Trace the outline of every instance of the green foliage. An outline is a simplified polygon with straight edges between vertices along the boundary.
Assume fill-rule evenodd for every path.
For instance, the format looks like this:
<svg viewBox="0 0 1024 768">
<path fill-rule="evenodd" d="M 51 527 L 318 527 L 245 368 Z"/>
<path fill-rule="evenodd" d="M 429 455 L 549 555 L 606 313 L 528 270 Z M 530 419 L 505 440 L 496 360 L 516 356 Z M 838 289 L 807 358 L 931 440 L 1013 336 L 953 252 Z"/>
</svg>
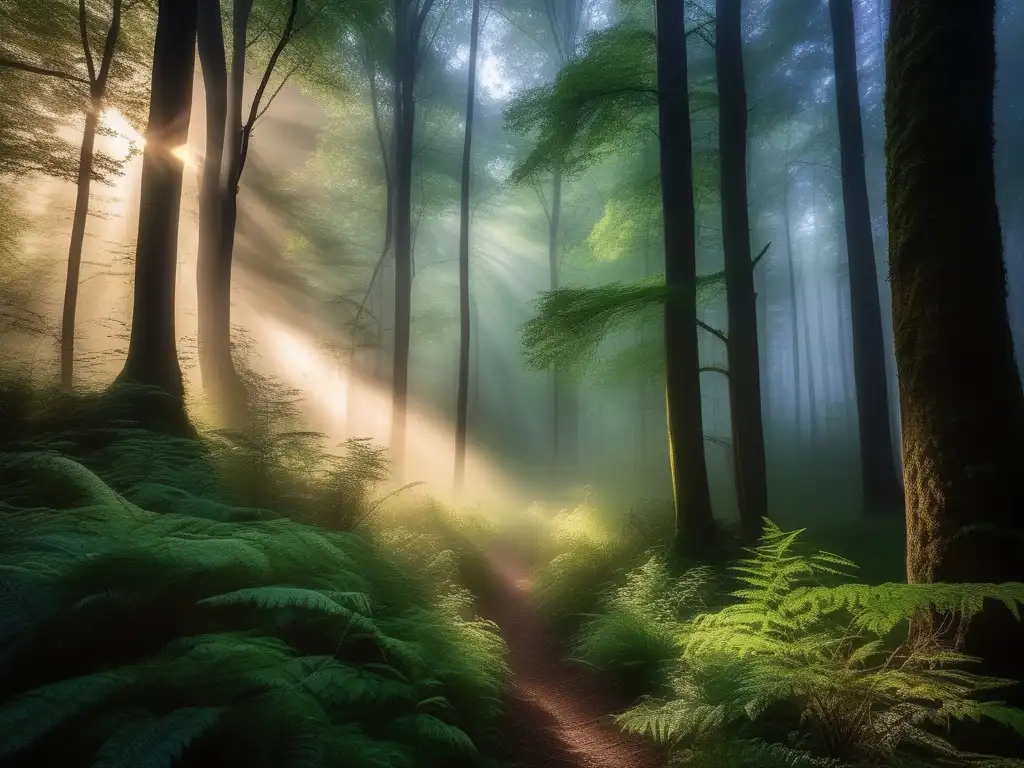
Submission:
<svg viewBox="0 0 1024 768">
<path fill-rule="evenodd" d="M 679 578 L 674 577 L 662 556 L 651 555 L 646 562 L 626 574 L 625 582 L 607 595 L 599 612 L 585 623 L 574 645 L 575 655 L 612 675 L 619 686 L 632 685 L 645 692 L 663 689 L 667 682 L 669 669 L 677 654 L 677 638 L 682 629 L 684 619 L 696 609 L 704 607 L 704 598 L 712 581 L 712 572 L 706 568 L 692 569 Z"/>
<path fill-rule="evenodd" d="M 506 127 L 513 132 L 522 134 L 537 133 L 537 139 L 532 151 L 513 171 L 512 182 L 522 183 L 535 179 L 558 168 L 566 175 L 571 175 L 595 164 L 606 155 L 634 147 L 656 131 L 655 36 L 651 29 L 628 23 L 588 36 L 585 55 L 564 66 L 554 85 L 527 90 L 518 96 L 506 110 Z"/>
<path fill-rule="evenodd" d="M 387 538 L 331 531 L 284 519 L 262 519 L 259 510 L 233 506 L 230 489 L 218 489 L 216 452 L 139 429 L 108 417 L 115 409 L 108 403 L 102 417 L 76 415 L 71 428 L 31 437 L 0 457 L 0 675 L 8 696 L 0 707 L 0 762 L 12 768 L 38 765 L 163 766 L 449 766 L 486 764 L 476 747 L 488 740 L 505 678 L 504 646 L 492 625 L 472 618 L 472 598 L 447 568 L 409 569 L 402 555 L 389 553 Z M 409 546 L 443 562 L 445 553 L 425 550 L 425 538 L 408 532 Z"/>
<path fill-rule="evenodd" d="M 633 283 L 614 283 L 597 287 L 569 287 L 543 293 L 536 303 L 538 313 L 522 327 L 522 343 L 527 363 L 534 368 L 543 369 L 557 366 L 561 369 L 583 368 L 590 362 L 599 343 L 609 332 L 629 322 L 644 318 L 644 313 L 663 304 L 669 291 L 662 276 L 657 276 Z M 708 300 L 722 291 L 724 283 L 724 272 L 698 278 L 697 287 L 700 300 Z"/>
<path fill-rule="evenodd" d="M 21 0 L 0 6 L 0 28 L 6 32 L 0 42 L 0 59 L 55 72 L 63 76 L 31 72 L 0 64 L 0 110 L 5 118 L 0 123 L 0 175 L 22 175 L 39 173 L 69 181 L 77 180 L 81 124 L 89 101 L 88 75 L 79 25 L 79 3 L 68 0 Z M 143 129 L 148 106 L 149 62 L 152 52 L 153 18 L 148 3 L 125 2 L 118 43 L 110 70 L 105 107 L 118 110 L 138 131 Z M 112 11 L 112 0 L 91 0 L 86 3 L 91 54 L 98 70 Z M 120 174 L 124 160 L 99 152 L 94 155 L 93 178 L 106 181 Z M 101 125 L 100 133 L 113 133 Z"/>
<path fill-rule="evenodd" d="M 732 568 L 741 587 L 730 594 L 734 602 L 716 611 L 699 614 L 680 627 L 664 619 L 659 626 L 674 633 L 679 651 L 670 697 L 646 700 L 619 717 L 622 727 L 671 745 L 682 759 L 697 765 L 713 765 L 726 753 L 742 753 L 728 764 L 844 766 L 924 765 L 922 755 L 953 765 L 984 764 L 988 757 L 961 753 L 936 730 L 954 719 L 990 720 L 1024 735 L 1024 713 L 987 698 L 981 701 L 976 695 L 1008 684 L 968 671 L 973 659 L 957 651 L 940 630 L 906 639 L 892 630 L 921 611 L 930 610 L 967 621 L 979 611 L 984 598 L 999 600 L 1015 612 L 1024 599 L 1024 584 L 962 584 L 865 586 L 849 582 L 850 561 L 826 552 L 800 554 L 795 547 L 800 531 L 785 533 L 769 522 L 760 545 Z"/>
</svg>

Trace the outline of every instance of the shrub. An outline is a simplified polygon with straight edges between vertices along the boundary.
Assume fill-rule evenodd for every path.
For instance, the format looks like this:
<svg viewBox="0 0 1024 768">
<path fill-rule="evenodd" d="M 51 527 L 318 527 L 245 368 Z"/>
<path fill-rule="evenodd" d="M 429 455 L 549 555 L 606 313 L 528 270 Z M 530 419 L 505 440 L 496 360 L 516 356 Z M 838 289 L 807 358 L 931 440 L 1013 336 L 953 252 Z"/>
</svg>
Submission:
<svg viewBox="0 0 1024 768">
<path fill-rule="evenodd" d="M 940 735 L 939 728 L 954 719 L 988 719 L 1024 735 L 1024 712 L 975 696 L 1008 683 L 969 672 L 970 658 L 954 650 L 940 630 L 908 640 L 902 626 L 919 612 L 928 611 L 969 621 L 988 599 L 998 600 L 1015 613 L 1024 601 L 1024 584 L 885 584 L 874 587 L 851 582 L 852 562 L 828 553 L 798 554 L 794 545 L 801 531 L 785 533 L 769 522 L 759 546 L 732 568 L 742 587 L 731 594 L 735 601 L 719 610 L 696 615 L 677 635 L 679 654 L 670 697 L 645 700 L 618 718 L 626 730 L 647 735 L 673 746 L 679 759 L 698 765 L 923 766 L 941 760 L 954 765 L 1010 763 L 985 756 L 965 754 Z"/>
<path fill-rule="evenodd" d="M 19 481 L 5 486 L 0 508 L 0 686 L 7 694 L 0 710 L 0 763 L 10 767 L 43 765 L 162 766 L 456 766 L 488 763 L 476 747 L 489 738 L 505 676 L 502 642 L 490 624 L 472 618 L 468 594 L 441 570 L 413 575 L 372 540 L 280 519 L 260 519 L 260 511 L 191 493 L 212 483 L 202 449 L 137 431 L 133 443 L 114 440 L 82 463 L 52 451 L 21 452 L 0 456 L 0 474 Z M 183 467 L 156 460 L 167 453 L 195 460 Z M 119 478 L 120 491 L 86 465 Z M 157 452 L 132 459 L 132 449 Z"/>
</svg>

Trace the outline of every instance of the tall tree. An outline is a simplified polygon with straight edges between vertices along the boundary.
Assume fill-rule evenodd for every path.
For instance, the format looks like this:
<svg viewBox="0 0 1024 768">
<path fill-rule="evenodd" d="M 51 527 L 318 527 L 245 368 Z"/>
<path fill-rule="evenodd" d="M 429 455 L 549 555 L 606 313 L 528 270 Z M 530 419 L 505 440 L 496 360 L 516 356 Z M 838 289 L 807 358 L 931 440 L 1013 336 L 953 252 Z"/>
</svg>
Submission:
<svg viewBox="0 0 1024 768">
<path fill-rule="evenodd" d="M 412 233 L 412 173 L 416 106 L 414 92 L 420 60 L 423 27 L 435 0 L 394 0 L 395 87 L 396 91 L 393 137 L 395 142 L 394 190 L 395 194 L 394 225 L 395 296 L 394 309 L 394 343 L 392 389 L 391 455 L 396 474 L 401 475 L 404 459 L 407 410 L 413 268 Z"/>
<path fill-rule="evenodd" d="M 122 0 L 112 0 L 111 14 L 103 45 L 98 68 L 94 59 L 90 40 L 88 11 L 85 0 L 79 0 L 79 20 L 83 53 L 87 69 L 89 82 L 89 105 L 86 113 L 80 155 L 75 206 L 68 255 L 65 291 L 62 314 L 60 368 L 61 386 L 70 391 L 73 384 L 75 336 L 75 323 L 83 246 L 88 215 L 96 134 L 98 129 L 106 96 L 108 80 L 120 33 L 122 17 Z"/>
<path fill-rule="evenodd" d="M 681 552 L 703 554 L 716 543 L 717 531 L 712 512 L 704 449 L 697 328 L 697 288 L 694 198 L 685 16 L 683 0 L 657 0 L 657 96 L 664 237 L 666 294 L 664 315 L 666 402 L 676 524 L 676 549 Z"/>
<path fill-rule="evenodd" d="M 727 346 L 734 468 L 737 478 L 738 504 L 744 535 L 753 542 L 759 538 L 767 511 L 767 483 L 762 416 L 756 299 L 754 287 L 754 263 L 751 257 L 747 178 L 747 103 L 742 51 L 741 0 L 717 0 L 715 53 L 719 98 L 719 150 L 723 252 L 728 311 L 728 341 Z"/>
<path fill-rule="evenodd" d="M 862 123 L 858 85 L 853 0 L 828 0 L 832 30 L 843 200 L 850 280 L 853 353 L 860 438 L 861 473 L 864 511 L 873 514 L 890 514 L 901 508 L 901 495 L 893 454 L 881 313 L 866 177 Z"/>
<path fill-rule="evenodd" d="M 552 468 L 559 474 L 578 463 L 578 394 L 575 380 L 557 365 L 552 372 Z M 543 0 L 543 7 L 554 48 L 553 60 L 560 69 L 566 65 L 575 53 L 579 44 L 584 10 L 584 0 Z M 560 288 L 563 173 L 562 165 L 555 163 L 551 176 L 551 196 L 545 207 L 548 225 L 549 291 Z"/>
<path fill-rule="evenodd" d="M 475 92 L 477 55 L 480 21 L 480 0 L 473 0 L 470 40 L 469 67 L 465 116 L 465 133 L 461 177 L 459 261 L 459 290 L 460 336 L 456 414 L 456 434 L 454 484 L 457 492 L 461 491 L 464 485 L 468 418 L 471 328 L 469 224 L 470 202 L 471 155 Z"/>
<path fill-rule="evenodd" d="M 1024 401 L 1008 321 L 1000 220 L 995 197 L 993 115 L 995 73 L 994 0 L 892 0 L 887 57 L 885 112 L 891 286 L 902 425 L 907 528 L 907 573 L 909 582 L 1024 582 L 1024 562 L 1019 555 L 1024 528 L 1024 489 L 1019 478 L 1024 467 Z M 982 657 L 989 673 L 1024 681 L 1024 628 L 999 606 L 990 607 L 966 632 L 966 652 Z M 1012 701 L 1024 702 L 1024 686 L 1018 686 Z"/>
<path fill-rule="evenodd" d="M 150 108 L 141 176 L 140 209 L 135 262 L 133 313 L 128 353 L 119 380 L 159 387 L 181 403 L 184 393 L 176 347 L 175 324 L 175 283 L 179 218 L 184 165 L 179 153 L 187 139 L 191 113 L 197 20 L 197 0 L 159 0 L 156 36 L 153 59 Z"/>
<path fill-rule="evenodd" d="M 68 179 L 76 183 L 76 196 L 69 245 L 60 339 L 60 381 L 65 390 L 73 385 L 76 316 L 82 257 L 93 180 L 104 181 L 121 170 L 121 163 L 96 151 L 95 145 L 110 92 L 114 90 L 114 104 L 129 114 L 130 119 L 140 117 L 137 98 L 123 98 L 123 91 L 135 91 L 135 76 L 142 66 L 141 41 L 147 37 L 143 9 L 134 0 L 103 0 L 99 2 L 56 0 L 41 0 L 22 8 L 0 11 L 0 26 L 10 29 L 8 45 L 0 48 L 0 67 L 32 75 L 32 91 L 47 111 L 61 113 L 69 106 L 58 90 L 74 92 L 81 90 L 84 119 L 74 172 Z M 41 115 L 35 114 L 30 101 L 18 105 L 18 110 L 38 125 L 33 131 L 17 125 L 21 118 L 15 117 L 0 133 L 5 140 L 18 136 L 29 140 L 32 151 L 31 170 L 64 177 L 63 169 L 54 168 L 55 138 L 39 135 L 53 128 Z M 0 172 L 24 173 L 17 143 L 0 140 Z M 43 66 L 43 61 L 53 61 L 56 66 Z"/>
<path fill-rule="evenodd" d="M 244 412 L 245 392 L 235 370 L 231 354 L 231 280 L 238 213 L 238 194 L 255 126 L 279 92 L 301 66 L 309 67 L 311 57 L 299 62 L 280 78 L 277 86 L 271 90 L 271 81 L 286 50 L 313 21 L 325 18 L 324 5 L 300 15 L 301 0 L 289 0 L 283 5 L 284 19 L 277 19 L 276 12 L 283 9 L 272 5 L 273 14 L 262 20 L 264 31 L 249 39 L 248 31 L 254 14 L 254 0 L 233 0 L 231 18 L 231 55 L 228 69 L 219 0 L 200 0 L 199 49 L 206 90 L 207 118 L 206 154 L 200 192 L 199 250 L 197 256 L 197 306 L 199 359 L 205 391 L 222 407 L 223 415 L 236 423 Z M 267 39 L 273 42 L 247 111 L 243 95 L 250 52 L 257 38 L 273 29 Z"/>
</svg>

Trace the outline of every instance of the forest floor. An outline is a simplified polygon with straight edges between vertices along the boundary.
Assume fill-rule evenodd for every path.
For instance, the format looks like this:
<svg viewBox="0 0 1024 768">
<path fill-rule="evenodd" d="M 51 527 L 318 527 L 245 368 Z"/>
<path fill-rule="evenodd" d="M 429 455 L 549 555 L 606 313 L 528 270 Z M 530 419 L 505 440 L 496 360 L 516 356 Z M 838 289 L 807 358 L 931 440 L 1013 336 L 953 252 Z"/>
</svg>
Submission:
<svg viewBox="0 0 1024 768">
<path fill-rule="evenodd" d="M 631 702 L 616 694 L 599 677 L 596 671 L 566 659 L 561 645 L 548 629 L 531 598 L 531 570 L 510 550 L 494 547 L 487 554 L 493 576 L 489 593 L 481 596 L 480 613 L 498 625 L 509 650 L 508 662 L 512 673 L 512 684 L 508 699 L 503 734 L 509 760 L 514 764 L 531 768 L 657 768 L 666 764 L 664 754 L 648 742 L 623 734 L 612 721 L 611 714 L 625 709 Z"/>
</svg>

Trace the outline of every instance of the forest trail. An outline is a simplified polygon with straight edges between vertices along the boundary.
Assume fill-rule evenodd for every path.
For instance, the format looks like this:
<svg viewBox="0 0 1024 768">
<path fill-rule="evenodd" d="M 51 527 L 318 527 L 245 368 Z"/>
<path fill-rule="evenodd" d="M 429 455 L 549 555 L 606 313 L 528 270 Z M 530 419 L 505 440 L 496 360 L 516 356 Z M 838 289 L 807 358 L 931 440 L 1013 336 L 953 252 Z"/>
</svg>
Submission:
<svg viewBox="0 0 1024 768">
<path fill-rule="evenodd" d="M 508 661 L 512 674 L 512 687 L 508 698 L 504 737 L 511 761 L 526 768 L 660 768 L 666 764 L 665 758 L 657 748 L 642 740 L 624 735 L 611 720 L 611 713 L 622 711 L 630 702 L 621 700 L 589 669 L 564 659 L 558 644 L 551 636 L 530 595 L 530 569 L 506 549 L 492 548 L 486 553 L 494 576 L 489 594 L 481 595 L 480 613 L 497 624 L 509 649 Z"/>
</svg>

